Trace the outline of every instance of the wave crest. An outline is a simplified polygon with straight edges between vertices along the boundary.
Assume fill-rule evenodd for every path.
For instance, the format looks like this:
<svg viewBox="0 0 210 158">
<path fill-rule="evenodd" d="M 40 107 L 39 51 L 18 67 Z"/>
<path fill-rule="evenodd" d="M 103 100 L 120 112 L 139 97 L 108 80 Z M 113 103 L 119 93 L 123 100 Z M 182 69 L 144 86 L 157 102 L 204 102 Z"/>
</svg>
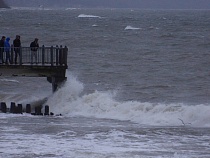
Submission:
<svg viewBox="0 0 210 158">
<path fill-rule="evenodd" d="M 125 29 L 126 30 L 140 30 L 141 28 L 134 27 L 130 26 L 126 26 Z"/>
<path fill-rule="evenodd" d="M 102 18 L 99 16 L 91 15 L 81 14 L 77 17 L 82 18 Z"/>
<path fill-rule="evenodd" d="M 132 101 L 122 102 L 115 100 L 116 92 L 111 91 L 103 92 L 96 91 L 90 94 L 81 95 L 83 90 L 83 84 L 78 81 L 73 77 L 71 76 L 64 86 L 64 87 L 60 89 L 49 99 L 47 103 L 50 107 L 52 111 L 58 114 L 62 114 L 66 116 L 78 116 L 91 117 L 112 119 L 123 120 L 128 120 L 136 123 L 148 125 L 161 126 L 177 126 L 188 125 L 195 126 L 210 127 L 210 122 L 209 124 L 210 116 L 210 106 L 204 105 L 199 105 L 191 106 L 179 103 L 175 104 L 148 103 L 144 103 L 136 101 Z"/>
</svg>

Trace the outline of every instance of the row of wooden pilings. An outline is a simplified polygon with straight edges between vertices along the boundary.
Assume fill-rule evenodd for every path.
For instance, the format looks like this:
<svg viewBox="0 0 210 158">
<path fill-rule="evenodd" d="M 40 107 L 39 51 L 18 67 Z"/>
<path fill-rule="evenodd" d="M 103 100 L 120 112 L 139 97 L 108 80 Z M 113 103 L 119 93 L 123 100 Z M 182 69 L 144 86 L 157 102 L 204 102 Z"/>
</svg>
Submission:
<svg viewBox="0 0 210 158">
<path fill-rule="evenodd" d="M 32 109 L 30 104 L 26 104 L 26 107 L 24 111 L 23 108 L 22 104 L 17 104 L 17 107 L 15 103 L 16 102 L 11 102 L 10 108 L 7 108 L 7 106 L 5 102 L 1 102 L 0 107 L 1 112 L 4 113 L 20 114 L 23 114 L 24 112 L 29 114 L 36 115 L 55 115 L 51 112 L 49 112 L 49 107 L 47 104 L 44 108 L 44 113 L 42 113 L 42 106 L 37 106 L 33 109 Z"/>
</svg>

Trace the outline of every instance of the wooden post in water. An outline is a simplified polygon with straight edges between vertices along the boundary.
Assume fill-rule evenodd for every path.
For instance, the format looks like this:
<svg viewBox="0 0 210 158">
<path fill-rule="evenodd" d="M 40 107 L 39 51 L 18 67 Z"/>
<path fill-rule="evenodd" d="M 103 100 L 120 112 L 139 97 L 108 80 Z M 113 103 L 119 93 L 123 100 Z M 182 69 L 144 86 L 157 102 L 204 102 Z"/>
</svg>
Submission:
<svg viewBox="0 0 210 158">
<path fill-rule="evenodd" d="M 42 115 L 41 110 L 41 106 L 36 106 L 35 109 L 35 115 Z"/>
<path fill-rule="evenodd" d="M 1 102 L 1 111 L 4 113 L 8 112 L 7 111 L 7 107 L 5 102 Z"/>
<path fill-rule="evenodd" d="M 18 104 L 17 107 L 17 112 L 18 114 L 22 114 L 22 104 Z"/>
<path fill-rule="evenodd" d="M 31 113 L 31 106 L 32 105 L 28 104 L 26 106 L 26 113 Z"/>
<path fill-rule="evenodd" d="M 46 104 L 45 109 L 44 115 L 49 115 L 49 106 L 47 105 Z"/>
<path fill-rule="evenodd" d="M 10 111 L 10 113 L 16 113 L 16 107 L 15 102 L 11 102 Z"/>
</svg>

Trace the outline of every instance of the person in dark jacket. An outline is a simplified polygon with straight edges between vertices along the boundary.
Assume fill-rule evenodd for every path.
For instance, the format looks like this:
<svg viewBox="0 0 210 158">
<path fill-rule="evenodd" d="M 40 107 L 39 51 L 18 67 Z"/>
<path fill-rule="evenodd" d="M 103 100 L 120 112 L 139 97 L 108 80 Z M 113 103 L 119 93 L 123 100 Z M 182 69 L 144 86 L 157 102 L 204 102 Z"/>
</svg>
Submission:
<svg viewBox="0 0 210 158">
<path fill-rule="evenodd" d="M 33 62 L 33 57 L 35 57 L 35 61 L 37 65 L 38 64 L 37 57 L 37 51 L 39 47 L 38 40 L 38 38 L 34 38 L 36 39 L 32 42 L 31 42 L 30 46 L 31 50 L 31 65 Z"/>
<path fill-rule="evenodd" d="M 15 64 L 17 64 L 17 57 L 19 56 L 20 58 L 20 49 L 21 45 L 20 36 L 18 35 L 16 35 L 16 37 L 14 41 L 13 42 L 14 49 L 15 55 Z"/>
<path fill-rule="evenodd" d="M 0 64 L 4 63 L 3 55 L 4 51 L 4 48 L 5 36 L 2 36 L 1 40 L 0 41 Z"/>
<path fill-rule="evenodd" d="M 7 37 L 4 43 L 4 50 L 6 53 L 6 59 L 5 63 L 8 64 L 12 63 L 11 62 L 10 57 L 10 50 L 11 46 L 10 48 L 10 42 L 9 44 L 10 39 L 11 38 Z"/>
</svg>

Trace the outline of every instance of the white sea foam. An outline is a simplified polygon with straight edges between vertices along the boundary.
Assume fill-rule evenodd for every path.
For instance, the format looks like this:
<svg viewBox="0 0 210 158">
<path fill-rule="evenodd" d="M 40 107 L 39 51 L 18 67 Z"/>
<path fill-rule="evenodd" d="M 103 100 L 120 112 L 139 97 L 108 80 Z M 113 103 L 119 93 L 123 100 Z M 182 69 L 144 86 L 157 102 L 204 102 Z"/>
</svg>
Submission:
<svg viewBox="0 0 210 158">
<path fill-rule="evenodd" d="M 95 24 L 91 25 L 94 27 L 98 27 L 99 26 Z"/>
<path fill-rule="evenodd" d="M 141 124 L 151 125 L 166 126 L 181 126 L 179 125 L 188 126 L 195 126 L 210 127 L 210 122 L 209 124 L 210 116 L 210 106 L 204 105 L 199 105 L 191 106 L 179 103 L 175 104 L 141 103 L 143 102 L 133 101 L 122 102 L 114 100 L 115 92 L 103 92 L 95 91 L 94 93 L 82 95 L 81 94 L 83 90 L 83 84 L 75 79 L 73 76 L 68 76 L 69 79 L 66 83 L 63 88 L 59 89 L 47 102 L 53 112 L 67 116 L 72 116 L 79 115 L 89 117 L 105 118 L 123 120 L 129 120 Z"/>
<path fill-rule="evenodd" d="M 151 153 L 156 151 L 161 152 L 167 152 L 167 149 L 161 147 L 162 143 L 152 144 L 152 141 L 146 143 L 143 141 L 130 141 L 129 138 L 132 137 L 138 140 L 142 137 L 133 133 L 129 133 L 122 131 L 113 130 L 107 133 L 93 133 L 87 134 L 78 138 L 74 136 L 72 137 L 63 137 L 63 135 L 56 135 L 34 134 L 17 134 L 13 135 L 8 133 L 9 134 L 4 134 L 3 139 L 8 141 L 4 141 L 4 145 L 1 147 L 5 147 L 1 154 L 2 157 L 14 157 L 15 154 L 17 158 L 18 157 L 37 157 L 35 156 L 42 157 L 61 157 L 65 158 L 76 157 L 83 158 L 87 157 L 94 158 L 100 158 L 110 157 L 124 157 L 143 158 L 147 158 L 150 156 L 143 156 L 136 154 L 131 154 L 136 152 L 137 153 L 141 152 L 143 153 L 146 151 Z M 175 154 L 174 157 L 176 158 L 184 156 L 181 155 Z M 107 138 L 101 140 L 98 138 L 103 138 Z M 163 156 L 158 156 L 161 158 Z"/>
<path fill-rule="evenodd" d="M 81 14 L 77 17 L 82 18 L 102 18 L 99 16 L 91 15 Z"/>
<path fill-rule="evenodd" d="M 10 82 L 19 83 L 19 81 L 10 79 L 0 79 L 0 82 Z"/>
<path fill-rule="evenodd" d="M 126 26 L 124 30 L 138 30 L 142 28 L 140 28 L 130 26 Z"/>
</svg>

